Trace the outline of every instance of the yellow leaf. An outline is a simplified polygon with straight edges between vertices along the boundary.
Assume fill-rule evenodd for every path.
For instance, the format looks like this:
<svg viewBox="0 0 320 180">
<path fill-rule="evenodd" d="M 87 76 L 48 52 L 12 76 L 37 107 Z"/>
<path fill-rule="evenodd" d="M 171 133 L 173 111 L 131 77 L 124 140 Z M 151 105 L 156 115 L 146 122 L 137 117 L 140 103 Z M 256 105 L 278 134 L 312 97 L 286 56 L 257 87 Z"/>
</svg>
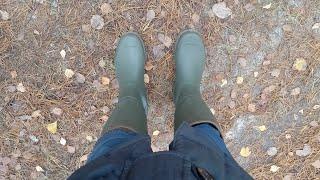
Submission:
<svg viewBox="0 0 320 180">
<path fill-rule="evenodd" d="M 293 68 L 299 71 L 303 71 L 306 70 L 307 66 L 306 60 L 302 58 L 297 58 L 293 66 Z"/>
<path fill-rule="evenodd" d="M 238 79 L 236 80 L 237 82 L 237 84 L 242 84 L 244 80 L 244 78 L 240 76 L 236 78 Z"/>
<path fill-rule="evenodd" d="M 258 129 L 262 132 L 266 130 L 267 129 L 265 125 L 261 125 L 263 126 L 259 126 Z"/>
<path fill-rule="evenodd" d="M 48 131 L 54 134 L 57 132 L 57 121 L 54 122 L 47 125 L 47 127 Z"/>
<path fill-rule="evenodd" d="M 248 147 L 242 147 L 240 153 L 241 156 L 244 157 L 248 157 L 251 153 L 250 148 Z"/>
</svg>

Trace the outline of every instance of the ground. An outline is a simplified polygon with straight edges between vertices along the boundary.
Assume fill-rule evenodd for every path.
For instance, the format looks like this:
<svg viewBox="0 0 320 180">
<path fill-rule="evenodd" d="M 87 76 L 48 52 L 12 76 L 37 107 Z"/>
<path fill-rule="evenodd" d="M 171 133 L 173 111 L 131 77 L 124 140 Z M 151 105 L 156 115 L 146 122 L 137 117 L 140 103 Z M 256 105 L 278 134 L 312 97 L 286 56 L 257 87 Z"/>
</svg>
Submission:
<svg viewBox="0 0 320 180">
<path fill-rule="evenodd" d="M 101 128 L 117 102 L 118 89 L 113 62 L 114 50 L 120 36 L 129 31 L 138 32 L 144 40 L 148 56 L 148 64 L 146 68 L 149 104 L 148 125 L 154 151 L 165 150 L 173 135 L 172 123 L 174 112 L 174 106 L 172 102 L 172 84 L 174 80 L 174 64 L 173 57 L 174 43 L 180 31 L 190 28 L 195 29 L 202 34 L 207 49 L 207 61 L 201 88 L 203 96 L 215 115 L 222 128 L 222 133 L 228 147 L 236 160 L 256 179 L 319 179 L 320 143 L 319 121 L 320 113 L 320 24 L 320 1 L 296 0 L 225 0 L 226 6 L 218 0 L 183 0 L 179 1 L 167 0 L 136 0 L 132 1 L 100 0 L 87 1 L 82 0 L 0 0 L 0 7 L 0 175 L 0 179 L 64 179 L 83 164 L 100 134 Z"/>
</svg>

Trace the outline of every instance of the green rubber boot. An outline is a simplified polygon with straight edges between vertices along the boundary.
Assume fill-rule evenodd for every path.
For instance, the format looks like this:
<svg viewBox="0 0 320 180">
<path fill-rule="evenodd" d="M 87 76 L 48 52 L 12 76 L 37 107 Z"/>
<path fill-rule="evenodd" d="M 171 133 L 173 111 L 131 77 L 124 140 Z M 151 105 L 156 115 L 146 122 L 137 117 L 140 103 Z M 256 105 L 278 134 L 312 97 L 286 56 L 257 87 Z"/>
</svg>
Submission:
<svg viewBox="0 0 320 180">
<path fill-rule="evenodd" d="M 205 48 L 200 35 L 196 32 L 190 30 L 186 30 L 181 33 L 179 38 L 176 44 L 175 57 L 174 55 L 176 66 L 176 77 L 174 89 L 174 100 L 176 108 L 175 113 L 175 119 L 174 123 L 175 131 L 183 121 L 187 122 L 191 126 L 196 124 L 207 123 L 211 123 L 214 127 L 219 128 L 218 124 L 215 120 L 210 110 L 207 105 L 203 100 L 200 91 L 200 85 L 204 68 L 205 62 Z"/>
<path fill-rule="evenodd" d="M 115 57 L 116 77 L 119 83 L 119 92 L 118 103 L 116 107 L 113 111 L 110 117 L 107 121 L 105 125 L 102 133 L 115 129 L 119 128 L 131 130 L 135 132 L 140 133 L 147 134 L 147 121 L 146 116 L 148 107 L 147 102 L 146 89 L 144 83 L 144 66 L 146 58 L 146 55 L 143 42 L 141 38 L 136 34 L 131 32 L 122 36 L 118 44 Z"/>
</svg>

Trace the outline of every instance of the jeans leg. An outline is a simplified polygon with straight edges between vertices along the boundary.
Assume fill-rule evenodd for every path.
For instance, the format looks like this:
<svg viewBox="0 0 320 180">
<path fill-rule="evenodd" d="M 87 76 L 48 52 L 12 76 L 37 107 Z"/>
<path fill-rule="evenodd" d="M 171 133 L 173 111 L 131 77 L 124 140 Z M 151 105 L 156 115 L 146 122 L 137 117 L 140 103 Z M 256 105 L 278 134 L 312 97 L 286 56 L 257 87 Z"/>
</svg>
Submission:
<svg viewBox="0 0 320 180">
<path fill-rule="evenodd" d="M 95 145 L 91 153 L 88 158 L 87 163 L 103 155 L 108 153 L 112 150 L 115 149 L 123 144 L 128 143 L 128 142 L 140 137 L 140 135 L 139 134 L 132 131 L 125 131 L 120 129 L 116 129 L 114 130 L 106 133 L 102 136 L 101 136 Z"/>
<path fill-rule="evenodd" d="M 231 153 L 230 153 L 225 144 L 223 140 L 219 131 L 211 125 L 207 123 L 202 123 L 204 124 L 200 124 L 193 126 L 193 128 L 210 138 L 213 142 L 214 141 L 218 148 L 223 152 L 227 154 L 231 157 L 232 157 Z"/>
</svg>

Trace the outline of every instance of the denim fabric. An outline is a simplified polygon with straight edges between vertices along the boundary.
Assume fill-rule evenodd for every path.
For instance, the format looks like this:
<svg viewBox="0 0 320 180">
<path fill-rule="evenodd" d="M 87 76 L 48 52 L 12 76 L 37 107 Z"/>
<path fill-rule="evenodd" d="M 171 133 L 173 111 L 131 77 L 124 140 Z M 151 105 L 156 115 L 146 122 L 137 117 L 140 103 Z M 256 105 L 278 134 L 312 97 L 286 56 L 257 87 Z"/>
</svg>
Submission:
<svg viewBox="0 0 320 180">
<path fill-rule="evenodd" d="M 98 157 L 103 155 L 118 147 L 122 144 L 126 143 L 139 137 L 138 133 L 126 131 L 120 129 L 116 129 L 103 135 L 98 141 L 93 149 L 93 150 L 88 158 L 87 163 L 97 158 Z M 194 126 L 193 128 L 200 132 L 204 134 L 214 141 L 221 151 L 230 155 L 231 156 L 223 140 L 220 135 L 220 132 L 209 124 L 204 123 Z"/>
</svg>

